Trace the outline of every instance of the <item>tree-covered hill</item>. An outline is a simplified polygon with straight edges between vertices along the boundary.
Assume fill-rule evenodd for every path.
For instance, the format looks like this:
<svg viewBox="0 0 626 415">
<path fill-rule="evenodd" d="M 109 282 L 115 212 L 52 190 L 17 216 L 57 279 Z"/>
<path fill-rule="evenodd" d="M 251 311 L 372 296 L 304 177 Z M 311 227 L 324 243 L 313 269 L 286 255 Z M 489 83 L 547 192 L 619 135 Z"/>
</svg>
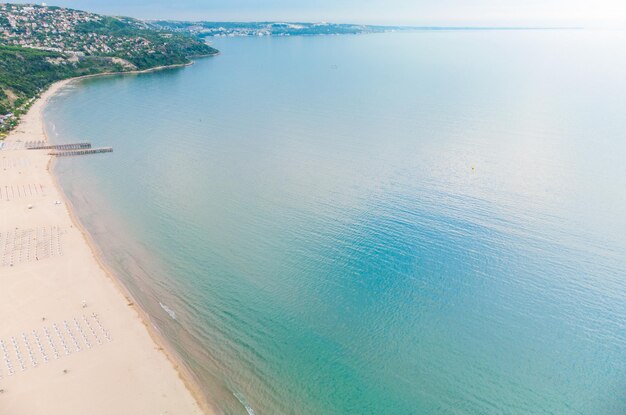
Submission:
<svg viewBox="0 0 626 415">
<path fill-rule="evenodd" d="M 124 65 L 112 58 L 102 59 L 97 59 L 70 57 L 58 52 L 11 46 L 0 45 L 0 114 L 4 114 L 23 106 L 26 102 L 55 81 L 71 77 L 111 71 L 125 71 Z"/>
<path fill-rule="evenodd" d="M 3 119 L 2 115 L 11 112 L 18 113 L 42 90 L 55 81 L 81 75 L 115 71 L 143 70 L 161 66 L 188 63 L 191 57 L 211 55 L 218 52 L 194 36 L 156 28 L 144 22 L 132 18 L 103 16 L 81 11 L 56 7 L 33 5 L 0 4 L 0 131 L 8 129 L 15 123 L 15 119 Z"/>
</svg>

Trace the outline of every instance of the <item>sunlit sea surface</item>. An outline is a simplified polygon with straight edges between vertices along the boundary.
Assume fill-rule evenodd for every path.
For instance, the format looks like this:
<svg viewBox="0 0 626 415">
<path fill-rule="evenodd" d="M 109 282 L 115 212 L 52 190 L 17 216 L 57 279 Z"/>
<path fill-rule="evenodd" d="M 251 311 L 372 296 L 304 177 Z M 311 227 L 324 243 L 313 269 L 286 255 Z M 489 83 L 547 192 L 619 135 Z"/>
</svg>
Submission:
<svg viewBox="0 0 626 415">
<path fill-rule="evenodd" d="M 92 79 L 70 86 L 52 100 L 45 113 L 48 132 L 54 142 L 90 141 L 96 146 L 114 146 L 114 153 L 62 159 L 54 167 L 79 217 L 101 249 L 103 255 L 190 368 L 217 409 L 227 414 L 563 414 L 620 415 L 626 413 L 626 52 L 626 32 L 578 31 L 427 31 L 407 34 L 218 40 L 221 56 L 198 60 L 194 66 L 155 73 Z"/>
</svg>

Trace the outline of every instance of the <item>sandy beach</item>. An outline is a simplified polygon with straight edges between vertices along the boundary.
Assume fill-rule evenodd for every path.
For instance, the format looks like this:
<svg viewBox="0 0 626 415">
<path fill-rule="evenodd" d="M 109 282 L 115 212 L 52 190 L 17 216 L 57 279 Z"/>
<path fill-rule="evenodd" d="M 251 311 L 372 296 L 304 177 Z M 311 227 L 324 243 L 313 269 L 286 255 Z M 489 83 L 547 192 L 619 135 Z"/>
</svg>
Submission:
<svg viewBox="0 0 626 415">
<path fill-rule="evenodd" d="M 42 120 L 42 110 L 48 99 L 69 81 L 62 81 L 55 84 L 33 105 L 20 124 L 6 139 L 4 148 L 0 152 L 0 303 L 0 413 L 9 415 L 70 414 L 200 414 L 209 412 L 200 406 L 173 362 L 151 335 L 141 314 L 110 274 L 103 269 L 82 232 L 76 223 L 50 170 L 51 157 L 46 150 L 26 150 L 24 142 L 46 140 Z"/>
</svg>

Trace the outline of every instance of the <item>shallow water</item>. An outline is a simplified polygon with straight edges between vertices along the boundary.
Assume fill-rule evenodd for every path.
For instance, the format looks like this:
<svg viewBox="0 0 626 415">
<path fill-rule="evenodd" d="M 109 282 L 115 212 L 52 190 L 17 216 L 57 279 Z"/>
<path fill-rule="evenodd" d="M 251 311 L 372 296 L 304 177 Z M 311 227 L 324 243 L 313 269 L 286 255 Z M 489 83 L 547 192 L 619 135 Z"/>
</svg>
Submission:
<svg viewBox="0 0 626 415">
<path fill-rule="evenodd" d="M 115 270 L 198 377 L 204 390 L 223 413 L 300 414 L 621 414 L 626 412 L 626 77 L 623 32 L 561 31 L 483 32 L 448 32 L 295 38 L 224 39 L 215 44 L 223 53 L 185 68 L 148 74 L 90 79 L 66 89 L 52 100 L 45 113 L 50 138 L 59 142 L 86 141 L 116 149 L 111 154 L 61 159 L 55 169 L 79 216 Z"/>
</svg>

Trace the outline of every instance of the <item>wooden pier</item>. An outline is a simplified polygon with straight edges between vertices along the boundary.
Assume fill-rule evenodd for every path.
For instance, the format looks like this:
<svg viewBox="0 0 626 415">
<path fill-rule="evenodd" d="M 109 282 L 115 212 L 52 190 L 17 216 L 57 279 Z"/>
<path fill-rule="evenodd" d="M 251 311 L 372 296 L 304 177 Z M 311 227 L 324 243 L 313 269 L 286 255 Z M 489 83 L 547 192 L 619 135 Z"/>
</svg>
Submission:
<svg viewBox="0 0 626 415">
<path fill-rule="evenodd" d="M 49 153 L 49 155 L 58 156 L 70 156 L 83 155 L 101 153 L 112 152 L 114 148 L 110 147 L 101 147 L 99 148 L 89 148 L 70 150 L 54 151 Z"/>
<path fill-rule="evenodd" d="M 32 150 L 40 150 L 44 149 L 51 150 L 74 150 L 91 149 L 91 143 L 85 142 L 81 143 L 62 144 L 52 145 L 46 145 L 45 143 L 37 144 L 27 145 L 27 149 Z"/>
</svg>

